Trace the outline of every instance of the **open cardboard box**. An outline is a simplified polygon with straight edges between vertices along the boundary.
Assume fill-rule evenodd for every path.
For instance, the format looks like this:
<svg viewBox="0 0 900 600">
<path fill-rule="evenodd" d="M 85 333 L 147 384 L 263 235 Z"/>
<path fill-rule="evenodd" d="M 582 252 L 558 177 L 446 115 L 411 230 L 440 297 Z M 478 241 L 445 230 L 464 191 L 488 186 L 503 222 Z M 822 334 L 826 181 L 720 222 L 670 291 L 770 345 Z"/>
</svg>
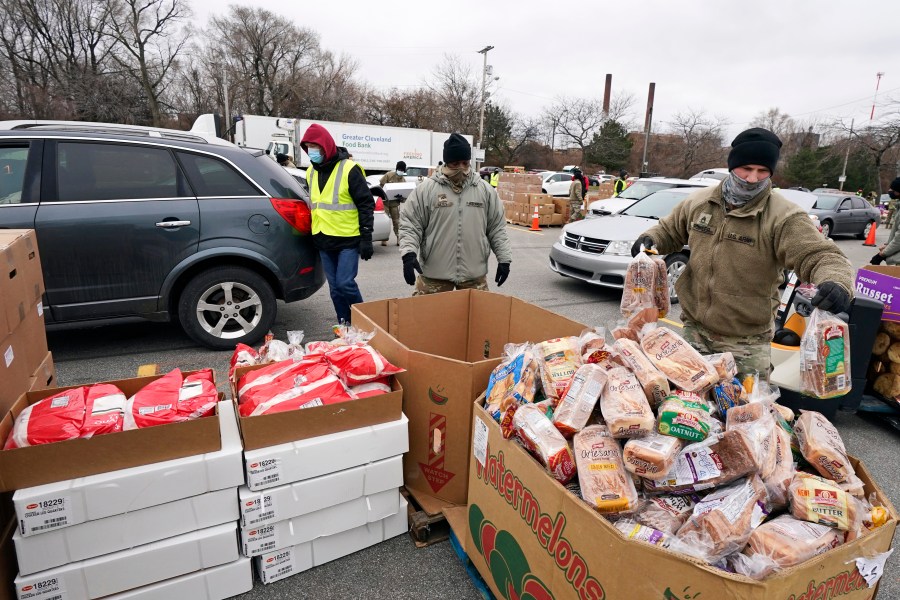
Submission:
<svg viewBox="0 0 900 600">
<path fill-rule="evenodd" d="M 8 491 L 184 457 L 212 452 L 221 448 L 218 414 L 211 417 L 127 431 L 9 450 L 0 451 L 0 491 Z M 68 386 L 28 392 L 21 395 L 0 423 L 0 440 L 7 441 L 16 417 L 28 406 L 42 399 L 79 386 Z M 146 385 L 163 376 L 158 375 L 105 382 L 116 386 L 129 398 Z"/>
<path fill-rule="evenodd" d="M 237 388 L 237 384 L 246 373 L 268 366 L 273 363 L 237 368 L 230 382 L 231 394 L 238 417 L 245 450 L 253 450 L 398 420 L 402 419 L 402 401 L 403 391 L 396 377 L 391 377 L 392 392 L 340 403 L 265 415 L 246 417 L 240 415 Z"/>
<path fill-rule="evenodd" d="M 864 536 L 760 582 L 725 572 L 699 561 L 646 543 L 625 539 L 606 519 L 556 481 L 520 444 L 503 438 L 499 426 L 484 409 L 481 397 L 474 409 L 473 462 L 469 480 L 468 531 L 468 555 L 497 597 L 513 597 L 501 591 L 515 590 L 518 597 L 551 598 L 615 598 L 669 600 L 739 598 L 743 600 L 816 600 L 830 598 L 857 600 L 873 598 L 877 590 L 867 586 L 854 561 L 858 558 L 869 558 L 889 550 L 899 515 L 860 461 L 850 458 L 857 474 L 863 480 L 867 496 L 874 493 L 892 517 L 886 524 Z"/>
<path fill-rule="evenodd" d="M 473 402 L 486 389 L 490 374 L 499 363 L 506 343 L 540 342 L 564 336 L 578 336 L 587 326 L 516 298 L 491 292 L 465 290 L 400 299 L 385 300 L 352 305 L 352 323 L 356 327 L 376 334 L 369 343 L 394 364 L 408 370 L 397 376 L 404 388 L 403 411 L 409 418 L 410 450 L 404 457 L 404 483 L 422 508 L 430 514 L 441 512 L 443 507 L 467 504 L 467 494 Z"/>
</svg>

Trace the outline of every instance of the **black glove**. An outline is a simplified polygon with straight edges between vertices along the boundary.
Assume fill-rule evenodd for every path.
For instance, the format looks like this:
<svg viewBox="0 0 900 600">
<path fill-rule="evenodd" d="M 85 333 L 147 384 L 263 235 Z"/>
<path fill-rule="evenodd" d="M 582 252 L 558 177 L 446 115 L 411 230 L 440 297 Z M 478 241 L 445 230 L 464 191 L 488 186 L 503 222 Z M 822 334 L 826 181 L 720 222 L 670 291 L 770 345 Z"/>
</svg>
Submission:
<svg viewBox="0 0 900 600">
<path fill-rule="evenodd" d="M 495 282 L 499 288 L 507 279 L 509 275 L 510 271 L 510 263 L 498 263 L 495 279 Z"/>
<path fill-rule="evenodd" d="M 811 302 L 814 307 L 836 314 L 849 311 L 851 304 L 851 299 L 849 293 L 836 283 L 827 281 L 819 285 L 817 293 Z"/>
<path fill-rule="evenodd" d="M 414 252 L 410 252 L 402 256 L 404 279 L 408 285 L 415 285 L 416 281 L 416 271 L 421 274 L 422 270 L 417 260 L 417 256 Z"/>
<path fill-rule="evenodd" d="M 884 262 L 885 258 L 885 257 L 880 254 L 882 253 L 878 253 L 870 260 L 870 264 L 875 265 L 879 265 Z"/>
<path fill-rule="evenodd" d="M 654 245 L 653 239 L 649 236 L 644 235 L 637 239 L 632 247 L 631 252 L 632 257 L 635 257 L 641 250 L 641 246 L 642 244 L 647 251 Z"/>
<path fill-rule="evenodd" d="M 360 258 L 365 261 L 371 259 L 374 253 L 374 250 L 371 238 L 362 237 L 360 242 L 359 249 Z"/>
</svg>

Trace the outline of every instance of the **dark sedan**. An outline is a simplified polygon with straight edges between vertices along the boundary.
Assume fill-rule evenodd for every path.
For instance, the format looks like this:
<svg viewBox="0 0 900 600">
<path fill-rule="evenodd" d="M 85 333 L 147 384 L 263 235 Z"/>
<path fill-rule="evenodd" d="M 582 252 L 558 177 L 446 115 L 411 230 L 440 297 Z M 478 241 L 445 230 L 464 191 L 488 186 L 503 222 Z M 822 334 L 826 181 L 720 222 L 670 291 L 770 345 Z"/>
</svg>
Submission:
<svg viewBox="0 0 900 600">
<path fill-rule="evenodd" d="M 827 237 L 836 234 L 853 234 L 859 239 L 864 239 L 868 234 L 873 224 L 880 221 L 881 217 L 880 210 L 872 206 L 863 198 L 854 195 L 830 192 L 815 193 L 817 200 L 810 213 L 818 216 L 822 229 L 822 233 Z"/>
</svg>

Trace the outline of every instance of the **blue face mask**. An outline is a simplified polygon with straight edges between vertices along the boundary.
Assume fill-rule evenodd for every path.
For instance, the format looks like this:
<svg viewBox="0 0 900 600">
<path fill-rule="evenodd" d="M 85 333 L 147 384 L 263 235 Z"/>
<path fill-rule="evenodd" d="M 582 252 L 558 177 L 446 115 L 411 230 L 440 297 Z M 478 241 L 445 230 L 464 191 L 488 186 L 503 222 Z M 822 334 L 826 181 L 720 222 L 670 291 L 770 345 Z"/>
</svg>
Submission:
<svg viewBox="0 0 900 600">
<path fill-rule="evenodd" d="M 324 157 L 321 151 L 317 149 L 311 149 L 307 152 L 311 162 L 317 164 L 323 161 Z"/>
</svg>

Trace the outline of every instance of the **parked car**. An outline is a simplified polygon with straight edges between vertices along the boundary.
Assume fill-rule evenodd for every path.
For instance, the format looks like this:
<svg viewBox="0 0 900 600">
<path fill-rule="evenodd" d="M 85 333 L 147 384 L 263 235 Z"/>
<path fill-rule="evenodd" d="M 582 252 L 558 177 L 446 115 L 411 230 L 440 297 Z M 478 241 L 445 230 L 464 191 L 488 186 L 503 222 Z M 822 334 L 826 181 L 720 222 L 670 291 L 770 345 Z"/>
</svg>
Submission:
<svg viewBox="0 0 900 600">
<path fill-rule="evenodd" d="M 673 188 L 688 188 L 692 189 L 712 186 L 719 182 L 707 179 L 697 180 L 688 180 L 669 178 L 644 178 L 636 180 L 617 196 L 592 202 L 586 215 L 589 218 L 621 213 L 638 201 L 657 191 Z"/>
<path fill-rule="evenodd" d="M 291 303 L 309 297 L 324 284 L 324 275 L 310 236 L 310 214 L 306 189 L 261 151 L 250 152 L 215 137 L 174 130 L 95 123 L 35 121 L 0 121 L 0 162 L 4 170 L 0 206 L 0 227 L 36 229 L 46 290 L 43 301 L 48 324 L 134 316 L 158 321 L 177 320 L 192 340 L 214 349 L 229 349 L 239 342 L 251 344 L 261 339 L 274 324 L 277 298 Z"/>
<path fill-rule="evenodd" d="M 692 179 L 713 179 L 718 181 L 722 181 L 728 177 L 729 171 L 727 168 L 714 168 L 712 169 L 708 169 L 701 171 L 689 178 Z"/>
<path fill-rule="evenodd" d="M 622 288 L 627 267 L 631 259 L 631 248 L 638 236 L 654 225 L 697 189 L 689 187 L 673 187 L 657 191 L 636 202 L 620 213 L 602 216 L 565 225 L 561 235 L 550 251 L 550 268 L 560 275 L 575 278 L 596 285 L 612 288 Z M 675 283 L 687 265 L 690 255 L 690 248 L 685 246 L 682 250 L 664 257 L 668 270 L 670 298 L 677 302 Z M 805 210 L 809 210 L 815 198 L 812 194 L 793 191 L 783 195 Z M 810 215 L 815 224 L 815 215 Z"/>
<path fill-rule="evenodd" d="M 615 176 L 610 174 L 601 173 L 594 176 L 598 181 L 601 184 L 614 181 L 616 178 Z"/>
<path fill-rule="evenodd" d="M 849 193 L 815 192 L 817 200 L 811 212 L 817 215 L 821 223 L 823 234 L 827 237 L 837 234 L 853 234 L 859 239 L 863 239 L 867 236 L 872 225 L 881 221 L 881 211 L 877 208 L 870 205 L 865 199 Z"/>
<path fill-rule="evenodd" d="M 542 192 L 549 195 L 559 197 L 568 197 L 570 187 L 572 180 L 572 176 L 571 172 L 548 172 L 541 175 L 543 179 L 542 188 Z"/>
</svg>

